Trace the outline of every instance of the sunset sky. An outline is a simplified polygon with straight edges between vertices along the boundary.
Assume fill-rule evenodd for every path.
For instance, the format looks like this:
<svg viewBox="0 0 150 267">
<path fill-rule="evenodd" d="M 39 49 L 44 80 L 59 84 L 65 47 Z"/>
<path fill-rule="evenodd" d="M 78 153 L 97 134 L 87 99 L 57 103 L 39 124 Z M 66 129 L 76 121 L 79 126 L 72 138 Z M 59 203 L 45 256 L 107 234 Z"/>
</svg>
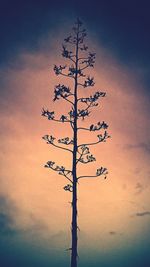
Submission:
<svg viewBox="0 0 150 267">
<path fill-rule="evenodd" d="M 70 204 L 71 194 L 62 189 L 68 182 L 61 176 L 43 167 L 48 160 L 53 160 L 59 165 L 71 167 L 71 158 L 68 152 L 62 152 L 46 144 L 42 138 L 45 134 L 53 135 L 58 139 L 68 136 L 70 132 L 69 128 L 63 125 L 52 122 L 41 116 L 41 111 L 43 107 L 55 112 L 59 116 L 68 112 L 69 105 L 62 100 L 53 102 L 53 91 L 56 84 L 62 83 L 73 86 L 67 79 L 55 76 L 53 69 L 54 64 L 62 64 L 61 47 L 64 38 L 68 36 L 77 17 L 83 21 L 88 34 L 86 41 L 91 52 L 96 52 L 96 63 L 94 68 L 86 72 L 95 77 L 95 87 L 79 90 L 86 97 L 98 90 L 106 92 L 106 97 L 101 100 L 100 104 L 82 124 L 84 127 L 98 121 L 106 121 L 109 126 L 108 131 L 111 137 L 107 142 L 92 147 L 91 151 L 97 161 L 79 169 L 79 173 L 93 174 L 97 168 L 103 166 L 108 168 L 109 173 L 107 179 L 100 177 L 93 179 L 84 179 L 79 182 L 78 208 L 79 231 L 79 267 L 150 267 L 150 116 L 150 34 L 149 30 L 150 26 L 149 6 L 148 1 L 91 1 L 43 1 L 4 1 L 0 4 L 0 109 L 0 138 L 1 142 L 0 157 L 0 260 L 2 267 L 69 267 L 70 253 L 66 251 L 70 246 L 70 234 L 71 212 Z M 87 134 L 81 134 L 80 140 L 96 140 L 97 133 Z"/>
</svg>

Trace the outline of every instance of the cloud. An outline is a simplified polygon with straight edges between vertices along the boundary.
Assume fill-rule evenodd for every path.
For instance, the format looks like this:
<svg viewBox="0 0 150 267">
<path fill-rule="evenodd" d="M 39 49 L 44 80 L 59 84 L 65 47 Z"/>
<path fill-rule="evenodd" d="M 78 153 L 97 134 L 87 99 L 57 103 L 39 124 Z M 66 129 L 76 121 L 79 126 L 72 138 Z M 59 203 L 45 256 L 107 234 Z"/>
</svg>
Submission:
<svg viewBox="0 0 150 267">
<path fill-rule="evenodd" d="M 109 234 L 112 235 L 116 235 L 118 233 L 114 231 L 110 231 Z"/>
<path fill-rule="evenodd" d="M 137 168 L 135 168 L 134 173 L 135 174 L 140 174 L 141 170 L 139 167 Z"/>
<path fill-rule="evenodd" d="M 145 188 L 144 187 L 141 183 L 138 182 L 135 187 L 136 191 L 136 194 L 138 194 L 142 193 Z"/>
<path fill-rule="evenodd" d="M 139 212 L 135 214 L 135 216 L 140 217 L 150 215 L 150 211 L 146 211 L 144 212 Z"/>
<path fill-rule="evenodd" d="M 10 199 L 5 196 L 0 196 L 0 234 L 3 235 L 11 235 L 16 233 L 15 225 L 14 222 L 12 214 L 13 213 L 17 210 L 16 209 L 15 205 Z"/>
<path fill-rule="evenodd" d="M 112 236 L 118 235 L 122 235 L 122 233 L 121 232 L 111 231 L 108 233 Z"/>
<path fill-rule="evenodd" d="M 146 188 L 146 186 L 139 182 L 138 181 L 134 187 L 135 193 L 135 195 L 141 194 Z M 123 190 L 127 190 L 128 188 L 126 184 L 123 184 L 122 187 Z"/>
<path fill-rule="evenodd" d="M 30 213 L 31 214 L 26 214 L 26 212 L 23 214 L 29 218 L 29 223 L 24 224 L 20 225 L 22 224 L 19 221 L 19 217 L 22 216 L 22 212 L 17 206 L 10 198 L 10 197 L 2 195 L 1 197 L 0 195 L 0 235 L 6 236 L 7 235 L 11 236 L 12 235 L 27 235 L 31 237 L 31 236 L 40 235 L 46 232 L 48 232 L 48 227 L 41 219 L 37 218 L 34 214 Z"/>
<path fill-rule="evenodd" d="M 0 234 L 3 235 L 11 235 L 15 233 L 14 229 L 12 227 L 12 220 L 7 214 L 1 213 L 0 214 Z"/>
<path fill-rule="evenodd" d="M 150 144 L 149 143 L 139 142 L 141 143 L 133 144 L 126 144 L 124 147 L 124 149 L 130 150 L 135 149 L 141 149 L 145 152 L 149 154 L 150 154 Z"/>
</svg>

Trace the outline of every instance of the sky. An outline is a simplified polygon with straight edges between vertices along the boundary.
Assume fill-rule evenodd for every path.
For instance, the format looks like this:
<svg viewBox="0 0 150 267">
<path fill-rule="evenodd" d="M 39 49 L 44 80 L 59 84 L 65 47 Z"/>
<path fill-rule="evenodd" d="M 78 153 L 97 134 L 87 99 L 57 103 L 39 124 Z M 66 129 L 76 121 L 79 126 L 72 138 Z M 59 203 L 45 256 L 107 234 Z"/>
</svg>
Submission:
<svg viewBox="0 0 150 267">
<path fill-rule="evenodd" d="M 69 266 L 70 254 L 66 249 L 70 247 L 70 228 L 71 214 L 70 203 L 71 195 L 63 190 L 66 183 L 65 179 L 49 170 L 43 167 L 48 160 L 53 160 L 59 165 L 71 166 L 71 159 L 68 152 L 61 152 L 56 149 L 45 144 L 41 137 L 47 134 L 53 134 L 56 138 L 65 137 L 71 133 L 68 127 L 47 120 L 41 116 L 42 107 L 48 108 L 59 115 L 68 111 L 69 105 L 61 101 L 52 102 L 54 86 L 59 83 L 63 83 L 72 86 L 68 80 L 54 75 L 53 65 L 65 63 L 61 56 L 61 47 L 64 37 L 68 36 L 77 17 L 83 21 L 88 34 L 86 41 L 91 51 L 96 53 L 96 63 L 94 69 L 88 71 L 94 76 L 96 84 L 93 88 L 80 92 L 87 96 L 98 89 L 106 92 L 106 96 L 91 115 L 87 121 L 82 122 L 84 127 L 94 122 L 105 121 L 109 124 L 108 132 L 112 137 L 105 142 L 90 149 L 97 161 L 84 168 L 79 168 L 79 173 L 93 174 L 98 167 L 103 166 L 107 167 L 109 172 L 107 179 L 100 178 L 92 179 L 84 179 L 79 183 L 78 200 L 78 217 L 80 229 L 79 236 L 79 267 L 101 266 L 106 267 L 150 267 L 149 249 L 150 245 L 150 164 L 150 81 L 149 77 L 150 67 L 150 39 L 149 28 L 150 22 L 148 1 L 84 1 L 14 1 L 4 1 L 0 5 L 0 32 L 1 36 L 0 49 L 0 137 L 1 141 L 0 158 L 1 165 L 0 178 L 0 256 L 3 267 L 14 267 L 18 266 L 27 267 Z M 82 133 L 80 140 L 95 140 L 96 136 L 94 132 L 92 135 Z"/>
</svg>

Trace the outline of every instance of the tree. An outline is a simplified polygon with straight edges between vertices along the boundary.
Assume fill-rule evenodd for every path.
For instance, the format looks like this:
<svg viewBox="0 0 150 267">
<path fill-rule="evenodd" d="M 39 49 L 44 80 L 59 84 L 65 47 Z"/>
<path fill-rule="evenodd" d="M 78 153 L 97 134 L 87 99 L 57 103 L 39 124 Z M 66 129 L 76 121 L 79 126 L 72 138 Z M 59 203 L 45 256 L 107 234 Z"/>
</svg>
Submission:
<svg viewBox="0 0 150 267">
<path fill-rule="evenodd" d="M 78 90 L 85 92 L 88 87 L 93 87 L 95 84 L 94 79 L 95 78 L 85 74 L 86 69 L 94 67 L 95 59 L 95 53 L 88 52 L 88 47 L 85 43 L 86 31 L 83 27 L 81 22 L 78 18 L 72 30 L 72 34 L 64 39 L 65 44 L 62 45 L 62 56 L 69 61 L 69 65 L 54 65 L 54 71 L 57 76 L 63 76 L 67 79 L 72 79 L 73 83 L 73 88 L 60 84 L 56 85 L 54 89 L 54 97 L 53 101 L 57 101 L 61 99 L 65 100 L 70 104 L 71 108 L 66 115 L 62 114 L 59 118 L 55 117 L 55 112 L 43 108 L 42 112 L 42 116 L 46 117 L 50 120 L 60 123 L 66 123 L 72 130 L 72 137 L 67 137 L 56 140 L 56 138 L 47 134 L 43 138 L 47 143 L 57 148 L 62 149 L 72 154 L 72 170 L 67 169 L 63 166 L 58 166 L 52 161 L 48 161 L 45 166 L 45 167 L 53 170 L 66 178 L 69 183 L 63 189 L 72 193 L 72 225 L 71 230 L 72 234 L 71 255 L 71 267 L 77 267 L 77 260 L 78 256 L 77 245 L 77 233 L 78 229 L 77 218 L 77 196 L 78 180 L 86 178 L 94 178 L 103 175 L 105 179 L 109 171 L 104 167 L 99 167 L 94 175 L 82 175 L 78 176 L 77 169 L 78 164 L 86 164 L 96 160 L 94 156 L 90 152 L 89 147 L 106 141 L 106 139 L 110 137 L 107 132 L 108 125 L 104 121 L 93 124 L 88 127 L 79 126 L 85 118 L 89 117 L 92 109 L 93 108 L 98 106 L 98 101 L 102 98 L 106 96 L 106 92 L 97 91 L 89 96 L 87 97 L 78 97 Z M 80 144 L 78 142 L 78 137 L 83 131 L 96 132 L 102 132 L 97 135 L 97 140 L 93 142 L 87 142 Z"/>
</svg>

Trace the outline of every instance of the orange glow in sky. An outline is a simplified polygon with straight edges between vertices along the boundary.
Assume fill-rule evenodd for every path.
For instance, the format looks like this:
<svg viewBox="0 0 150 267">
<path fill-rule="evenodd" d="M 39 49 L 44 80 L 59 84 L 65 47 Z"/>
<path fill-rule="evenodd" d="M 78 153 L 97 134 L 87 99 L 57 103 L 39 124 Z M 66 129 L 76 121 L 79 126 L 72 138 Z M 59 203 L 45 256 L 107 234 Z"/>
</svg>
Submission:
<svg viewBox="0 0 150 267">
<path fill-rule="evenodd" d="M 3 70 L 4 95 L 1 101 L 1 145 L 0 156 L 2 165 L 1 170 L 1 193 L 7 195 L 16 203 L 17 209 L 14 213 L 14 222 L 18 228 L 27 228 L 33 225 L 34 220 L 38 220 L 49 229 L 49 234 L 69 230 L 70 224 L 70 215 L 71 211 L 69 206 L 70 196 L 69 192 L 65 192 L 63 188 L 67 181 L 61 176 L 43 167 L 48 160 L 54 160 L 59 165 L 70 166 L 70 156 L 68 152 L 62 152 L 44 143 L 42 136 L 46 134 L 51 134 L 59 138 L 67 136 L 70 132 L 66 126 L 51 122 L 41 116 L 41 110 L 43 106 L 52 111 L 67 113 L 68 105 L 62 101 L 53 103 L 52 99 L 54 86 L 62 81 L 64 83 L 69 81 L 55 76 L 53 72 L 53 64 L 60 62 L 59 56 L 60 46 L 58 37 L 56 42 L 52 43 L 52 50 L 46 52 L 42 49 L 32 54 L 24 51 L 20 53 L 11 66 Z M 96 65 L 91 74 L 95 76 L 96 86 L 83 92 L 85 96 L 97 90 L 106 91 L 107 95 L 83 125 L 89 125 L 94 122 L 105 121 L 110 125 L 108 131 L 111 137 L 107 142 L 91 148 L 91 152 L 95 155 L 97 160 L 88 167 L 82 168 L 79 171 L 93 174 L 99 166 L 106 166 L 109 171 L 107 180 L 101 178 L 81 180 L 79 184 L 79 220 L 80 228 L 90 235 L 97 243 L 103 241 L 103 248 L 108 249 L 114 245 L 112 239 L 108 238 L 108 233 L 118 233 L 117 245 L 124 234 L 125 239 L 133 239 L 148 229 L 149 218 L 145 217 L 142 221 L 136 217 L 135 213 L 147 211 L 149 206 L 150 183 L 149 154 L 145 145 L 145 137 L 150 138 L 146 134 L 149 130 L 147 108 L 148 104 L 146 98 L 142 93 L 142 86 L 136 77 L 132 75 L 132 71 L 126 68 L 116 61 L 110 53 L 97 45 L 95 45 L 96 55 Z M 88 134 L 81 135 L 81 141 L 90 138 Z M 92 139 L 96 138 L 96 134 L 92 133 Z M 6 87 L 9 93 L 5 94 Z"/>
</svg>

